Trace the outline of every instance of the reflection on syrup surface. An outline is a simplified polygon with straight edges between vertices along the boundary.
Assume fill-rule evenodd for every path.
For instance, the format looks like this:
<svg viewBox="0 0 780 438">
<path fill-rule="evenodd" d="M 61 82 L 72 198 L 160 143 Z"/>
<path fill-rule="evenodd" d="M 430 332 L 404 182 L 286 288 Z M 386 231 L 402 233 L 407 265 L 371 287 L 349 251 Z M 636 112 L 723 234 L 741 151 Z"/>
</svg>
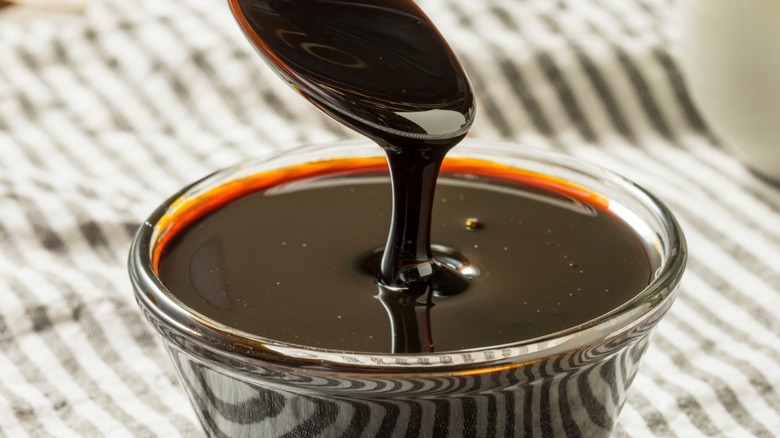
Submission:
<svg viewBox="0 0 780 438">
<path fill-rule="evenodd" d="M 164 231 L 156 248 L 155 265 L 159 276 L 176 297 L 198 312 L 227 325 L 263 337 L 313 347 L 369 352 L 391 352 L 393 342 L 388 315 L 379 299 L 375 277 L 365 267 L 370 254 L 383 245 L 390 215 L 388 176 L 382 159 L 346 159 L 320 162 L 272 171 L 227 184 L 181 206 L 177 213 L 161 222 Z M 471 158 L 446 160 L 435 196 L 432 236 L 434 244 L 441 244 L 440 255 L 450 251 L 473 265 L 475 275 L 464 294 L 434 294 L 422 311 L 429 311 L 434 351 L 447 351 L 504 344 L 552 333 L 593 319 L 625 303 L 648 285 L 658 261 L 629 227 L 607 210 L 607 199 L 561 180 Z"/>
</svg>

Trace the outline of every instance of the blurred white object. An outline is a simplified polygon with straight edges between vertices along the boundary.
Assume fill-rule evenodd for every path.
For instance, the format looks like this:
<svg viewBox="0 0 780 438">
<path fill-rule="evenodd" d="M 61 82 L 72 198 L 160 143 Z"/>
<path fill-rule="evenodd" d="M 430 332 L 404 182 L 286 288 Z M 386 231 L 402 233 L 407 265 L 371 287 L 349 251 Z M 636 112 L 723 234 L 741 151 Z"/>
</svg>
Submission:
<svg viewBox="0 0 780 438">
<path fill-rule="evenodd" d="M 79 12 L 83 10 L 90 1 L 91 0 L 6 0 L 6 2 L 18 8 L 23 8 L 31 10 L 58 12 Z"/>
<path fill-rule="evenodd" d="M 747 165 L 766 177 L 780 181 L 780 0 L 677 0 L 678 22 L 681 44 L 681 65 L 694 101 L 711 128 Z"/>
</svg>

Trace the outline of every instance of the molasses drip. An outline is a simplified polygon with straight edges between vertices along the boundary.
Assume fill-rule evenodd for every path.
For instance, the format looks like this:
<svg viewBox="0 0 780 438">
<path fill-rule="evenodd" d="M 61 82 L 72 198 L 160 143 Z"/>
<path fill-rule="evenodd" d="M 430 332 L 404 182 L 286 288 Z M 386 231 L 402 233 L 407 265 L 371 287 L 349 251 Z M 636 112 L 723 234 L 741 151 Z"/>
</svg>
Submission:
<svg viewBox="0 0 780 438">
<path fill-rule="evenodd" d="M 426 15 L 410 0 L 364 0 L 357 2 L 329 0 L 230 0 L 231 8 L 245 34 L 275 71 L 314 105 L 338 121 L 375 141 L 385 151 L 391 175 L 393 208 L 390 230 L 377 273 L 380 299 L 390 315 L 394 333 L 394 352 L 431 351 L 431 334 L 427 329 L 431 295 L 435 290 L 443 294 L 455 294 L 466 288 L 466 279 L 433 259 L 430 242 L 430 222 L 436 180 L 444 155 L 465 136 L 472 123 L 475 112 L 473 94 L 468 80 L 452 51 Z"/>
</svg>

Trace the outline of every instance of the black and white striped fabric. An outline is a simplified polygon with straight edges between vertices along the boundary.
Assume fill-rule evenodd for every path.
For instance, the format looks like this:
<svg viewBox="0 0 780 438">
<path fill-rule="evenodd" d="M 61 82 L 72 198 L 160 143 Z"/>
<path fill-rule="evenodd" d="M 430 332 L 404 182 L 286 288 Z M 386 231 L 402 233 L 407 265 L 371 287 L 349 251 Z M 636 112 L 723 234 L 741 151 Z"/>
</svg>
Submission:
<svg viewBox="0 0 780 438">
<path fill-rule="evenodd" d="M 302 144 L 353 136 L 294 95 L 251 51 L 221 0 L 94 1 L 80 21 L 0 23 L 0 436 L 193 436 L 202 432 L 160 341 L 136 307 L 126 271 L 127 250 L 134 230 L 156 205 L 183 185 L 216 169 L 252 157 Z M 753 175 L 713 136 L 688 97 L 674 53 L 672 5 L 667 0 L 419 0 L 462 59 L 477 89 L 480 112 L 473 137 L 513 139 L 521 147 L 554 148 L 617 171 L 647 188 L 673 208 L 687 234 L 690 251 L 689 267 L 677 302 L 660 325 L 632 387 L 615 431 L 615 436 L 780 436 L 780 207 L 780 188 Z"/>
</svg>

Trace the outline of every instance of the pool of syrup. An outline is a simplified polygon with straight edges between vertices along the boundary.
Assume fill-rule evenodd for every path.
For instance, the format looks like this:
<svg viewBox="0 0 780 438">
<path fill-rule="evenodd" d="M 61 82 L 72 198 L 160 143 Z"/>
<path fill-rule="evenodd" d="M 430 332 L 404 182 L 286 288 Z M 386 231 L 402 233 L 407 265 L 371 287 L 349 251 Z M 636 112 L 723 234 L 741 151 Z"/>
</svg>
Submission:
<svg viewBox="0 0 780 438">
<path fill-rule="evenodd" d="M 160 222 L 164 232 L 153 254 L 155 269 L 169 291 L 187 307 L 220 323 L 262 337 L 311 347 L 375 353 L 393 353 L 392 317 L 380 299 L 375 256 L 384 246 L 391 215 L 390 180 L 384 159 L 378 158 L 322 161 L 263 173 L 213 189 L 178 209 L 178 213 Z M 640 236 L 609 209 L 610 200 L 562 180 L 485 161 L 459 158 L 444 161 L 435 194 L 431 230 L 434 256 L 468 278 L 467 287 L 458 293 L 435 293 L 417 311 L 424 312 L 433 351 L 442 352 L 505 344 L 534 338 L 579 325 L 611 311 L 640 293 L 651 281 L 659 259 Z"/>
</svg>

